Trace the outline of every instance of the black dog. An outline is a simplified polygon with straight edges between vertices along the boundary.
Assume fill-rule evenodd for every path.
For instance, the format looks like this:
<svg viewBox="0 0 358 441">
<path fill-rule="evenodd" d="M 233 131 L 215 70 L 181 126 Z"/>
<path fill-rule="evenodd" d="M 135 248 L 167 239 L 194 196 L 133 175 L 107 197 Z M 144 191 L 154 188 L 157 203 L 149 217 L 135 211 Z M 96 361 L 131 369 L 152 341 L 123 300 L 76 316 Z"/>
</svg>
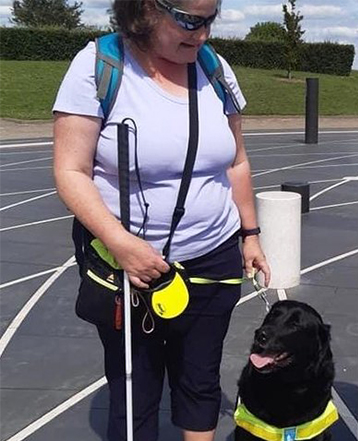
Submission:
<svg viewBox="0 0 358 441">
<path fill-rule="evenodd" d="M 297 301 L 287 300 L 275 303 L 260 328 L 256 330 L 249 360 L 243 370 L 238 384 L 239 388 L 238 397 L 248 411 L 264 423 L 277 428 L 289 428 L 310 422 L 322 415 L 331 399 L 331 389 L 334 377 L 334 367 L 330 345 L 330 326 L 323 323 L 322 319 L 318 312 L 308 305 Z M 264 437 L 251 434 L 245 424 L 238 425 L 235 430 L 235 441 L 261 441 Z M 329 441 L 332 437 L 327 429 L 315 436 L 310 441 Z M 294 435 L 286 433 L 282 440 L 295 440 Z M 338 418 L 335 409 L 331 416 L 332 422 Z"/>
</svg>

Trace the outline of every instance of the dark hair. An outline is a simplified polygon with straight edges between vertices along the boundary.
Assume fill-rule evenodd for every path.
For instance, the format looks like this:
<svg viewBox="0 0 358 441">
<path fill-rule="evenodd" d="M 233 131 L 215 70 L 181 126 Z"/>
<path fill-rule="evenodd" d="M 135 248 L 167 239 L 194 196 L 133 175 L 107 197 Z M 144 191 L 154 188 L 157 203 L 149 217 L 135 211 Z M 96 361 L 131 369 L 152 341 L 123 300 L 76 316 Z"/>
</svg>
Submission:
<svg viewBox="0 0 358 441">
<path fill-rule="evenodd" d="M 151 36 L 155 24 L 156 24 L 158 15 L 153 1 L 149 0 L 114 0 L 112 7 L 114 20 L 116 29 L 122 36 L 130 40 L 136 44 L 142 49 L 146 49 L 150 46 Z"/>
</svg>

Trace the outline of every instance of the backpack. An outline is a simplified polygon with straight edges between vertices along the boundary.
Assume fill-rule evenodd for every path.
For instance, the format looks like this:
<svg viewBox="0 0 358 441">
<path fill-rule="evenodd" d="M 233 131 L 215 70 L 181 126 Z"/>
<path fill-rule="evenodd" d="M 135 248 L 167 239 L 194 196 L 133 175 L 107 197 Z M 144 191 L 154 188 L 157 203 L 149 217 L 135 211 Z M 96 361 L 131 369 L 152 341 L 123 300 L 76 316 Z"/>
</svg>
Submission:
<svg viewBox="0 0 358 441">
<path fill-rule="evenodd" d="M 123 39 L 116 33 L 111 33 L 95 39 L 96 49 L 95 80 L 97 87 L 97 96 L 100 100 L 105 120 L 107 118 L 114 105 L 120 86 L 123 74 L 124 54 Z M 228 98 L 231 100 L 236 110 L 241 114 L 241 108 L 233 92 L 225 79 L 222 64 L 211 44 L 205 43 L 198 52 L 198 61 L 204 72 L 222 103 L 224 108 Z"/>
</svg>

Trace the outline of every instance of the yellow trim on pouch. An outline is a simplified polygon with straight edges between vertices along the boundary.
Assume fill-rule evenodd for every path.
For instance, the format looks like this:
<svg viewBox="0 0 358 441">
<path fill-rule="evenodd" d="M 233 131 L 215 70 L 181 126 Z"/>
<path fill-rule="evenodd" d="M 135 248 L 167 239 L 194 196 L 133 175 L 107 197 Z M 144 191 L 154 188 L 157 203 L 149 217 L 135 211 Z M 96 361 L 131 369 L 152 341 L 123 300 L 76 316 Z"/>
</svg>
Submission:
<svg viewBox="0 0 358 441">
<path fill-rule="evenodd" d="M 235 412 L 234 417 L 236 424 L 252 434 L 267 441 L 296 441 L 312 439 L 320 434 L 335 422 L 339 418 L 337 410 L 331 399 L 322 415 L 311 421 L 294 427 L 284 428 L 280 428 L 267 424 L 248 411 L 244 404 L 239 404 Z"/>
<path fill-rule="evenodd" d="M 99 284 L 113 291 L 117 291 L 119 289 L 118 286 L 116 286 L 104 280 L 99 277 L 89 269 L 87 271 L 87 275 L 93 280 Z"/>
</svg>

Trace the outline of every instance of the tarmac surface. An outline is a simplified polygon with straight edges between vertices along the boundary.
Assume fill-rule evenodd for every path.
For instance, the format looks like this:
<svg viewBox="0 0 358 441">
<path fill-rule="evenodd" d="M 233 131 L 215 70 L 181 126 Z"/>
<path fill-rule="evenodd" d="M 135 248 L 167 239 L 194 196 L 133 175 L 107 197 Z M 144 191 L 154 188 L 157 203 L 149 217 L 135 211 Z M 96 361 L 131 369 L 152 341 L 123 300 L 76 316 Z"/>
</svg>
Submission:
<svg viewBox="0 0 358 441">
<path fill-rule="evenodd" d="M 3 131 L 5 121 L 1 121 L 0 165 L 1 237 L 1 278 L 0 285 L 1 327 L 0 349 L 1 361 L 1 441 L 92 441 L 105 440 L 106 424 L 108 412 L 108 391 L 103 375 L 103 353 L 95 328 L 75 317 L 74 306 L 79 278 L 73 259 L 73 249 L 70 236 L 72 217 L 57 197 L 52 176 L 52 156 L 50 135 L 41 124 L 33 124 L 37 131 L 32 131 L 17 122 Z M 320 133 L 318 145 L 304 145 L 304 134 L 300 127 L 286 127 L 281 119 L 281 127 L 272 120 L 268 130 L 262 131 L 258 124 L 250 129 L 244 126 L 246 146 L 251 163 L 255 192 L 279 190 L 282 183 L 288 181 L 306 181 L 310 183 L 311 199 L 310 212 L 302 215 L 301 284 L 293 289 L 267 291 L 270 303 L 286 297 L 306 302 L 315 307 L 332 327 L 332 345 L 336 368 L 334 398 L 341 417 L 332 429 L 334 441 L 353 441 L 358 439 L 358 317 L 358 123 L 346 128 L 341 120 L 341 127 L 330 127 Z M 236 382 L 242 367 L 246 363 L 253 334 L 265 315 L 264 303 L 253 293 L 252 287 L 244 284 L 241 302 L 234 311 L 225 344 L 221 372 L 223 396 L 216 441 L 231 441 L 234 428 L 232 417 L 236 393 Z M 180 441 L 180 432 L 170 422 L 169 392 L 166 386 L 160 409 L 160 441 Z"/>
</svg>

